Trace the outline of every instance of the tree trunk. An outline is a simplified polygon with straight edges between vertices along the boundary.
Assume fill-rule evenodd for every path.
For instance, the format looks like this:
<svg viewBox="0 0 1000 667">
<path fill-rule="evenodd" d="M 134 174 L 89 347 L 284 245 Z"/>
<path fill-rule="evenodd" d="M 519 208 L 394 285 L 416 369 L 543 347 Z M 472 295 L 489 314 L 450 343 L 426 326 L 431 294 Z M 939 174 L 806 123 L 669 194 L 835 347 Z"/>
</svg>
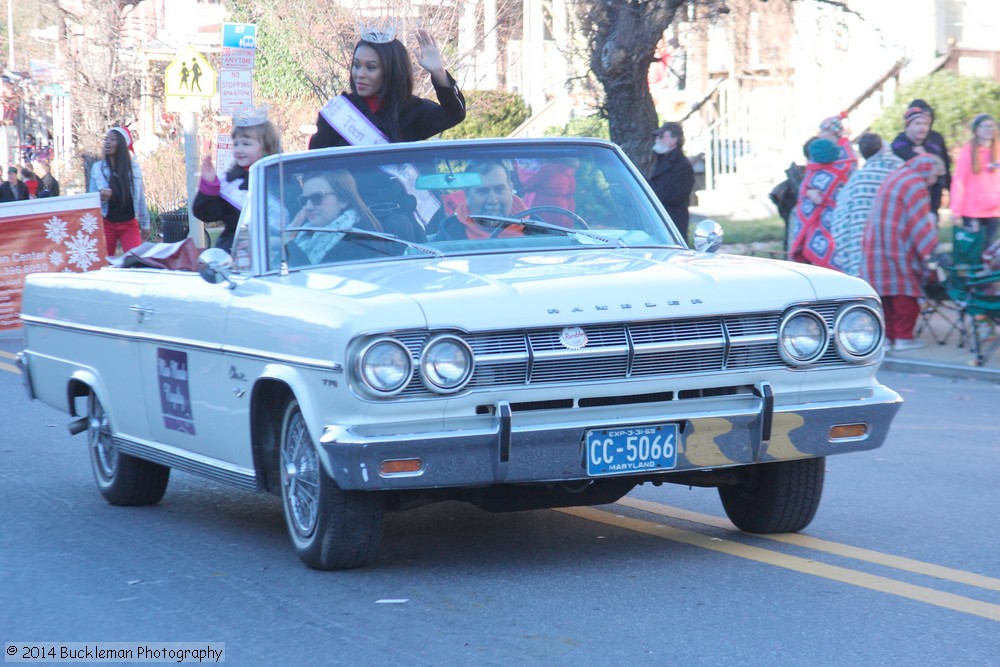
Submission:
<svg viewBox="0 0 1000 667">
<path fill-rule="evenodd" d="M 664 30 L 672 23 L 677 10 L 687 4 L 687 0 L 594 0 L 580 18 L 590 33 L 591 53 L 591 69 L 605 91 L 604 109 L 609 120 L 610 139 L 621 146 L 626 154 L 644 174 L 648 174 L 654 162 L 654 155 L 651 150 L 652 134 L 659 122 L 648 84 L 648 70 Z"/>
</svg>

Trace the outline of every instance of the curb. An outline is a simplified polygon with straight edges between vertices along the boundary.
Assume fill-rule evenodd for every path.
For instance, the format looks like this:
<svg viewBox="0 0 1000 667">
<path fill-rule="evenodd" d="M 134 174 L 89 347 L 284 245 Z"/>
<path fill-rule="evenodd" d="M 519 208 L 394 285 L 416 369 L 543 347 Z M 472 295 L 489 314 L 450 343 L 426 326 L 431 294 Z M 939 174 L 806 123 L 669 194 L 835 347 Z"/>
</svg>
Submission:
<svg viewBox="0 0 1000 667">
<path fill-rule="evenodd" d="M 1000 383 L 1000 370 L 980 367 L 970 365 L 968 366 L 885 357 L 880 365 L 882 369 L 899 372 L 912 373 L 923 373 L 943 377 L 966 379 L 973 379 L 991 382 Z"/>
</svg>

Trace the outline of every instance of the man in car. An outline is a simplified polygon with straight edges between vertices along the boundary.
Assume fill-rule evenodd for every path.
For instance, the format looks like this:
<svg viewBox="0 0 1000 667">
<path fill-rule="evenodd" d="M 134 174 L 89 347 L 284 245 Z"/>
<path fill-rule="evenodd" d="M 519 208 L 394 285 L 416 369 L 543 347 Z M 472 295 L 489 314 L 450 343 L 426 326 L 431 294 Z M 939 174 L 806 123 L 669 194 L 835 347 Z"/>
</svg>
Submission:
<svg viewBox="0 0 1000 667">
<path fill-rule="evenodd" d="M 480 183 L 464 190 L 465 201 L 458 205 L 454 214 L 443 219 L 437 231 L 429 237 L 428 241 L 439 241 L 473 239 L 487 239 L 494 235 L 501 237 L 523 236 L 523 225 L 508 225 L 496 233 L 498 223 L 483 219 L 475 219 L 477 215 L 488 216 L 511 217 L 526 209 L 524 202 L 514 193 L 510 173 L 505 164 L 499 161 L 480 161 L 469 164 L 465 173 L 477 173 L 480 177 Z"/>
</svg>

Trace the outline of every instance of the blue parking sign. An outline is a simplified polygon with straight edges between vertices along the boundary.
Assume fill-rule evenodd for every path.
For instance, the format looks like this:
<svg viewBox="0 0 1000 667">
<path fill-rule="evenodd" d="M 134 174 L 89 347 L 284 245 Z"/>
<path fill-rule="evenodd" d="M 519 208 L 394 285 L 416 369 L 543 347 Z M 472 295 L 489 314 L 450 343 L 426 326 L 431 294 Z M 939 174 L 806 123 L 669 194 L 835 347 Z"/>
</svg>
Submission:
<svg viewBox="0 0 1000 667">
<path fill-rule="evenodd" d="M 255 49 L 256 45 L 256 25 L 249 24 L 224 23 L 222 33 L 222 46 L 229 48 Z"/>
<path fill-rule="evenodd" d="M 222 29 L 221 68 L 225 70 L 252 70 L 254 66 L 256 43 L 256 26 L 252 24 L 224 23 Z"/>
</svg>

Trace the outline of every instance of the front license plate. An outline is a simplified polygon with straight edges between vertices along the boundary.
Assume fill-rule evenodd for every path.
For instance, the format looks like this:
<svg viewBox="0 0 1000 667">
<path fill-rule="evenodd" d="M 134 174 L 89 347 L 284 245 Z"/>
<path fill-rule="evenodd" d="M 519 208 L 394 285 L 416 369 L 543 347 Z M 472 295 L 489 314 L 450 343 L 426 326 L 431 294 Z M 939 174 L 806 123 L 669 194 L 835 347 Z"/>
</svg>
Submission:
<svg viewBox="0 0 1000 667">
<path fill-rule="evenodd" d="M 590 476 L 612 475 L 673 469 L 677 463 L 677 424 L 657 424 L 653 425 L 606 429 L 595 429 L 586 431 L 587 461 L 587 471 Z"/>
</svg>

